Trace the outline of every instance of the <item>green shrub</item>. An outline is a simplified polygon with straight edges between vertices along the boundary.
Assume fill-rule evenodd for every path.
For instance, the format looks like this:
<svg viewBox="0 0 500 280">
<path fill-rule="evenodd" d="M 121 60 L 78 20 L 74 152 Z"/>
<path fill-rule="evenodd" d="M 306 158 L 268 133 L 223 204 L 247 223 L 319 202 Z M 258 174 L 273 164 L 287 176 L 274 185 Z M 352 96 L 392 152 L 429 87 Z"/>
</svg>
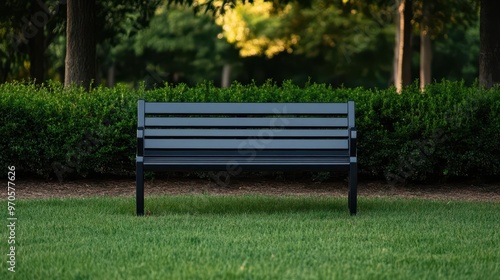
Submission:
<svg viewBox="0 0 500 280">
<path fill-rule="evenodd" d="M 444 81 L 429 85 L 422 95 L 416 83 L 404 89 L 400 96 L 393 89 L 334 88 L 323 84 L 310 84 L 300 87 L 286 80 L 280 87 L 271 80 L 261 86 L 235 83 L 229 88 L 219 89 L 209 82 L 201 83 L 195 87 L 166 85 L 162 88 L 147 90 L 142 87 L 132 90 L 123 85 L 112 88 L 97 87 L 88 93 L 79 88 L 64 89 L 59 83 L 51 83 L 40 86 L 29 83 L 6 83 L 0 85 L 0 115 L 1 121 L 0 166 L 15 165 L 17 169 L 47 177 L 56 176 L 60 179 L 75 176 L 92 176 L 96 174 L 134 175 L 136 115 L 137 99 L 143 98 L 149 101 L 184 102 L 343 102 L 353 99 L 356 103 L 356 125 L 359 131 L 358 154 L 361 174 L 386 177 L 389 181 L 400 182 L 447 178 L 451 176 L 464 176 L 479 177 L 500 175 L 500 88 L 482 89 L 477 86 L 467 87 L 464 83 Z"/>
</svg>

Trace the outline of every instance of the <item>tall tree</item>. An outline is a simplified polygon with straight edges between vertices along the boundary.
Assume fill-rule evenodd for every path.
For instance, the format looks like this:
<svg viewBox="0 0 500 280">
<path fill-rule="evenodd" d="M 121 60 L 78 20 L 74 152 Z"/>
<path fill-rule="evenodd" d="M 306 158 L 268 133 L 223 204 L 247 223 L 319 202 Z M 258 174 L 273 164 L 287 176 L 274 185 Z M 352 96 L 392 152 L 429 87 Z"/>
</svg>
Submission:
<svg viewBox="0 0 500 280">
<path fill-rule="evenodd" d="M 397 5 L 398 11 L 396 36 L 394 72 L 394 82 L 397 92 L 401 92 L 403 87 L 411 83 L 411 44 L 412 26 L 411 22 L 413 15 L 412 0 L 397 0 Z"/>
<path fill-rule="evenodd" d="M 481 0 L 480 7 L 480 46 L 479 69 L 479 79 L 480 85 L 489 88 L 496 84 L 500 84 L 500 18 L 497 11 L 500 11 L 500 1 L 496 0 Z"/>
<path fill-rule="evenodd" d="M 65 87 L 73 83 L 88 88 L 93 80 L 97 80 L 96 49 L 96 43 L 106 41 L 110 45 L 116 44 L 116 39 L 125 33 L 130 35 L 149 23 L 151 16 L 160 2 L 159 0 L 149 1 L 135 0 L 129 1 L 125 4 L 117 4 L 117 1 L 101 1 L 97 2 L 94 0 L 83 1 L 75 0 L 67 0 L 67 26 L 65 72 Z"/>
<path fill-rule="evenodd" d="M 5 0 L 0 5 L 0 28 L 8 31 L 2 39 L 3 43 L 8 47 L 0 50 L 2 61 L 0 81 L 5 81 L 9 75 L 13 74 L 15 68 L 26 68 L 26 72 L 29 73 L 29 77 L 37 83 L 41 83 L 45 80 L 47 71 L 46 62 L 46 51 L 56 34 L 60 33 L 65 15 L 63 7 L 65 3 L 58 1 Z M 26 59 L 29 59 L 29 63 L 24 63 Z M 20 63 L 20 65 L 12 65 L 12 63 Z"/>
<path fill-rule="evenodd" d="M 37 82 L 43 82 L 47 76 L 55 75 L 64 78 L 64 70 L 66 46 L 74 43 L 65 41 L 67 13 L 66 0 L 2 0 L 0 4 L 0 83 L 9 80 L 29 77 Z M 107 46 L 117 45 L 117 39 L 126 36 L 130 36 L 148 24 L 157 6 L 162 0 L 134 0 L 126 1 L 105 0 L 95 2 L 95 20 L 93 24 L 99 28 L 85 28 L 86 24 L 72 25 L 77 28 L 74 34 L 76 39 L 83 38 L 95 37 L 95 41 L 101 50 Z M 109 47 L 101 52 L 101 57 L 97 54 L 98 60 L 105 61 L 109 56 Z M 77 46 L 72 54 L 88 55 Z M 75 8 L 78 17 L 83 11 Z M 52 67 L 61 67 L 62 71 L 58 71 Z M 70 1 L 76 5 L 84 4 L 74 1 Z M 62 66 L 53 64 L 59 64 L 62 60 Z M 72 68 L 77 70 L 80 66 Z M 57 49 L 56 55 L 53 50 Z"/>
<path fill-rule="evenodd" d="M 25 23 L 23 34 L 24 40 L 27 40 L 28 50 L 30 61 L 30 78 L 34 80 L 37 83 L 42 83 L 45 79 L 46 68 L 45 65 L 45 60 L 46 40 L 45 30 L 48 19 L 51 14 L 46 5 L 42 3 L 39 5 L 34 5 L 29 2 L 29 8 L 30 20 Z"/>
<path fill-rule="evenodd" d="M 92 82 L 96 77 L 96 60 L 95 15 L 95 0 L 80 1 L 78 0 L 68 0 L 67 3 L 66 55 L 65 64 L 65 79 L 64 83 L 66 87 L 72 84 L 80 85 L 88 89 Z"/>
<path fill-rule="evenodd" d="M 466 28 L 472 26 L 477 21 L 478 15 L 478 0 L 455 0 L 452 5 L 446 0 L 419 0 L 414 2 L 414 14 L 413 21 L 420 33 L 420 85 L 423 91 L 425 85 L 431 82 L 432 77 L 431 72 L 432 50 L 432 41 L 438 38 L 443 38 L 447 40 L 449 32 L 454 29 L 459 28 Z"/>
<path fill-rule="evenodd" d="M 431 41 L 430 18 L 430 4 L 428 0 L 422 0 L 422 15 L 420 23 L 420 87 L 423 92 L 425 86 L 431 82 L 431 68 L 432 54 Z"/>
</svg>

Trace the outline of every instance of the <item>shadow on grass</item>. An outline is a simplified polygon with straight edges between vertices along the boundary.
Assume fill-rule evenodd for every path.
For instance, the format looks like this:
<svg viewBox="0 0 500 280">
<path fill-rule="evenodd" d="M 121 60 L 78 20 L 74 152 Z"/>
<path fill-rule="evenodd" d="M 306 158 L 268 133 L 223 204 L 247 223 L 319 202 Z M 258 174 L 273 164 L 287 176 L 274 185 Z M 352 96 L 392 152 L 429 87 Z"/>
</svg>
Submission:
<svg viewBox="0 0 500 280">
<path fill-rule="evenodd" d="M 328 216 L 349 217 L 347 198 L 343 197 L 291 196 L 276 196 L 254 195 L 232 196 L 190 195 L 179 195 L 177 196 L 150 196 L 145 198 L 145 209 L 146 215 L 155 216 L 160 216 L 176 214 L 195 214 L 199 215 L 208 214 L 265 214 L 288 213 L 324 213 Z M 69 213 L 76 208 L 81 215 L 98 215 L 103 214 L 135 216 L 135 198 L 127 197 L 96 197 L 94 198 L 77 198 L 33 200 L 24 202 L 33 206 L 40 207 L 38 211 L 56 211 L 60 213 L 65 213 L 67 208 Z M 358 217 L 405 215 L 417 213 L 437 213 L 448 210 L 456 210 L 472 202 L 457 202 L 435 201 L 419 199 L 385 198 L 368 198 L 360 197 L 358 201 Z M 497 205 L 490 203 L 474 203 L 474 207 L 489 208 Z"/>
<path fill-rule="evenodd" d="M 158 216 L 177 214 L 261 214 L 323 212 L 330 216 L 350 217 L 346 198 L 333 197 L 295 196 L 285 196 L 281 197 L 260 195 L 230 196 L 188 195 L 180 196 L 161 196 L 145 197 L 145 215 Z M 407 213 L 440 211 L 453 206 L 442 202 L 418 199 L 384 198 L 366 198 L 360 197 L 358 201 L 358 212 L 356 216 L 365 217 L 393 214 L 403 215 Z M 116 209 L 121 214 L 130 214 L 135 215 L 135 201 L 126 200 Z"/>
<path fill-rule="evenodd" d="M 266 196 L 251 195 L 247 196 L 218 196 L 196 195 L 188 195 L 186 196 L 164 196 L 146 197 L 145 202 L 145 213 L 153 216 L 175 214 L 261 214 L 309 212 L 319 212 L 336 213 L 344 215 L 348 215 L 347 204 L 347 198 L 305 197 L 292 197 L 288 196 L 284 197 Z M 122 214 L 130 213 L 130 200 L 120 202 L 120 207 L 116 209 Z M 135 212 L 135 199 L 133 205 Z"/>
</svg>

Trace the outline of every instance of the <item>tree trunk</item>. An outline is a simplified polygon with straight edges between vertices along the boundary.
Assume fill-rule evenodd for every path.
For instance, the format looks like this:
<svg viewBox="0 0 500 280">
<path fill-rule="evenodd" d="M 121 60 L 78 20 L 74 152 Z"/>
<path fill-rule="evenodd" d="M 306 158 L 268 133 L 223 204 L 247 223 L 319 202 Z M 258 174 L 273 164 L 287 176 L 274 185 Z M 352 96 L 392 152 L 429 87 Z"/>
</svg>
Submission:
<svg viewBox="0 0 500 280">
<path fill-rule="evenodd" d="M 398 47 L 397 58 L 397 64 L 395 74 L 395 86 L 398 93 L 401 92 L 403 87 L 411 83 L 411 30 L 412 32 L 411 20 L 413 16 L 412 9 L 412 0 L 399 0 L 398 7 L 398 25 L 399 39 L 396 43 Z"/>
<path fill-rule="evenodd" d="M 500 1 L 496 0 L 481 0 L 480 7 L 480 46 L 479 69 L 479 81 L 480 85 L 489 88 L 496 84 L 500 83 L 500 17 L 497 12 L 500 11 Z"/>
<path fill-rule="evenodd" d="M 108 67 L 107 74 L 107 86 L 110 87 L 114 87 L 115 85 L 115 64 L 114 62 Z"/>
<path fill-rule="evenodd" d="M 420 26 L 420 80 L 420 86 L 422 93 L 425 89 L 425 86 L 431 83 L 431 77 L 432 53 L 430 32 L 429 25 L 429 9 L 427 1 L 423 1 L 423 12 L 422 20 Z"/>
<path fill-rule="evenodd" d="M 12 57 L 11 59 L 12 54 L 4 53 L 3 54 L 0 50 L 0 55 L 5 55 L 5 61 L 0 61 L 1 62 L 0 73 L 0 83 L 5 83 L 7 80 L 8 74 L 10 73 L 11 67 L 11 63 Z"/>
<path fill-rule="evenodd" d="M 44 30 L 41 26 L 40 30 L 36 33 L 34 37 L 29 38 L 28 44 L 29 46 L 30 70 L 30 78 L 35 81 L 35 83 L 39 84 L 45 81 L 46 74 L 45 59 L 45 52 L 46 46 Z"/>
<path fill-rule="evenodd" d="M 95 20 L 95 0 L 67 0 L 67 27 L 66 31 L 67 35 L 65 70 L 65 87 L 74 84 L 89 89 L 92 82 L 96 76 L 96 57 Z"/>
<path fill-rule="evenodd" d="M 230 86 L 231 80 L 230 81 L 232 67 L 231 64 L 227 63 L 225 65 L 224 63 L 222 74 L 221 87 L 226 88 Z"/>
<path fill-rule="evenodd" d="M 399 17 L 400 19 L 399 11 L 396 11 L 395 18 L 395 23 L 396 27 L 395 34 L 394 55 L 393 62 L 393 70 L 391 80 L 390 82 L 395 86 L 401 82 L 399 78 L 399 67 L 398 69 L 399 63 L 399 46 L 400 38 Z M 401 0 L 396 0 L 396 7 L 399 7 L 399 1 Z"/>
</svg>

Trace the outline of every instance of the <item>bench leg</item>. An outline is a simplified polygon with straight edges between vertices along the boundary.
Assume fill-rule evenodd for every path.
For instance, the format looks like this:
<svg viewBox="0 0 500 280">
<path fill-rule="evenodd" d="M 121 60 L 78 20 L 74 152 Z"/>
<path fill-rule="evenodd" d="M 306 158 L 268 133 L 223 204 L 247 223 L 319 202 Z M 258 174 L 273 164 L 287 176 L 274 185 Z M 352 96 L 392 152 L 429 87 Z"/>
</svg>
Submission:
<svg viewBox="0 0 500 280">
<path fill-rule="evenodd" d="M 136 163 L 136 212 L 137 216 L 143 216 L 144 214 L 144 171 L 143 162 L 139 160 Z"/>
<path fill-rule="evenodd" d="M 357 163 L 355 159 L 353 160 L 355 161 L 351 161 L 350 165 L 349 174 L 349 183 L 348 200 L 348 204 L 349 210 L 351 215 L 356 215 L 357 211 Z"/>
</svg>

